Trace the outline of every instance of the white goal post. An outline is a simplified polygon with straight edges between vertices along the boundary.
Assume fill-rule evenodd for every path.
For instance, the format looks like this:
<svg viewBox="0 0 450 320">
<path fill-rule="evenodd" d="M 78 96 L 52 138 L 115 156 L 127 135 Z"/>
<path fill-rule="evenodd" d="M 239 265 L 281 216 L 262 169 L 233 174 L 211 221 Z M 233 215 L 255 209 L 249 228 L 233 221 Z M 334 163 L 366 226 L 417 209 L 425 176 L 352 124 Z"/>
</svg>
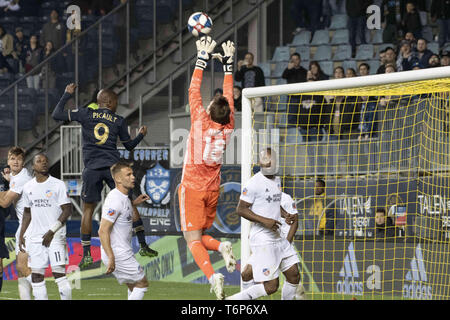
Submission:
<svg viewBox="0 0 450 320">
<path fill-rule="evenodd" d="M 402 83 L 413 81 L 432 80 L 450 77 L 450 66 L 418 70 L 398 72 L 386 74 L 368 75 L 370 76 L 348 78 L 329 80 L 291 84 L 277 85 L 243 89 L 242 94 L 242 133 L 241 156 L 241 190 L 251 177 L 252 170 L 253 144 L 254 133 L 252 126 L 252 116 L 251 99 L 264 97 L 330 90 L 347 89 L 361 87 Z M 250 253 L 250 249 L 248 239 L 250 228 L 250 222 L 241 217 L 241 266 L 243 267 L 247 263 Z"/>
</svg>

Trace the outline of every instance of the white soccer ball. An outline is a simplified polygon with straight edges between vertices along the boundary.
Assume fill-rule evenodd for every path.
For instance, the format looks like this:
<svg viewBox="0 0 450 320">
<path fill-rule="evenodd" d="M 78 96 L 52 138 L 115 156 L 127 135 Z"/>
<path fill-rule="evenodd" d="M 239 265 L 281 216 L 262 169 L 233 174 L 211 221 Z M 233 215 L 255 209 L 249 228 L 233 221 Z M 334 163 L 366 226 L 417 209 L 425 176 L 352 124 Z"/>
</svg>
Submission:
<svg viewBox="0 0 450 320">
<path fill-rule="evenodd" d="M 207 34 L 211 31 L 213 23 L 211 18 L 205 13 L 201 12 L 196 12 L 191 15 L 188 20 L 188 29 L 194 36 L 199 37 L 203 36 Z"/>
</svg>

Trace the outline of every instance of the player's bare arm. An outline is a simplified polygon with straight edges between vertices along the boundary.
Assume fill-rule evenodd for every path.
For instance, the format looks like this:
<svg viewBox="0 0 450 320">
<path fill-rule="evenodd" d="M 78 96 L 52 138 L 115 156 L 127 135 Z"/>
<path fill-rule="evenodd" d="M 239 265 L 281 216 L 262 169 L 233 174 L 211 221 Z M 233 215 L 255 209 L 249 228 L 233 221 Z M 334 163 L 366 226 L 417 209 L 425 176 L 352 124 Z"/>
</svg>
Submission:
<svg viewBox="0 0 450 320">
<path fill-rule="evenodd" d="M 297 229 L 298 227 L 298 215 L 291 215 L 287 214 L 290 216 L 295 216 L 295 218 L 290 226 L 290 228 L 287 237 L 286 237 L 289 242 L 292 243 L 293 240 Z"/>
<path fill-rule="evenodd" d="M 150 197 L 146 194 L 142 194 L 138 196 L 132 203 L 133 206 L 136 206 L 143 203 L 144 202 L 150 199 Z"/>
<path fill-rule="evenodd" d="M 248 220 L 253 222 L 257 222 L 261 224 L 266 228 L 271 230 L 274 231 L 278 230 L 278 229 L 281 224 L 279 221 L 272 219 L 264 217 L 254 213 L 250 208 L 253 204 L 240 200 L 238 204 L 237 210 L 237 214 L 242 217 Z"/>
<path fill-rule="evenodd" d="M 102 219 L 100 225 L 98 233 L 99 235 L 102 246 L 109 260 L 109 264 L 107 267 L 106 274 L 108 274 L 112 273 L 115 269 L 115 258 L 111 245 L 110 236 L 114 223 L 105 219 Z"/>
<path fill-rule="evenodd" d="M 71 215 L 72 213 L 72 205 L 70 204 L 63 204 L 65 205 L 61 205 L 62 212 L 58 220 L 54 226 L 45 234 L 44 234 L 42 243 L 45 247 L 49 247 L 50 244 L 53 239 L 54 235 L 66 222 Z"/>
<path fill-rule="evenodd" d="M 8 208 L 10 205 L 14 203 L 19 199 L 20 195 L 10 190 L 6 191 L 0 192 L 0 207 L 4 208 Z"/>
<path fill-rule="evenodd" d="M 29 207 L 25 207 L 23 213 L 22 221 L 22 225 L 19 238 L 19 249 L 20 251 L 25 253 L 25 249 L 24 251 L 25 246 L 25 242 L 24 237 L 25 233 L 28 228 L 28 227 L 31 222 L 31 212 Z"/>
</svg>

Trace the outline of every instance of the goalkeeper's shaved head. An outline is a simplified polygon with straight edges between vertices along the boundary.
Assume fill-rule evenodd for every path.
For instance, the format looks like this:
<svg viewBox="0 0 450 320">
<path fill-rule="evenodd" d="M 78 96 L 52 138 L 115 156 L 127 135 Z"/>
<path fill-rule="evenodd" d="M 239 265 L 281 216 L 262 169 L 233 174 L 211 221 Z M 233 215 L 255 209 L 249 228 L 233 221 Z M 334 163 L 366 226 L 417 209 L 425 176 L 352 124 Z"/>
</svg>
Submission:
<svg viewBox="0 0 450 320">
<path fill-rule="evenodd" d="M 208 108 L 208 111 L 210 116 L 213 121 L 222 125 L 226 125 L 231 122 L 230 121 L 230 115 L 231 111 L 227 98 L 224 96 L 215 96 Z"/>
<path fill-rule="evenodd" d="M 116 112 L 117 108 L 118 97 L 116 93 L 113 90 L 109 89 L 103 89 L 98 92 L 97 97 L 97 102 L 99 106 L 99 108 L 105 108 L 109 109 L 113 112 Z"/>
</svg>

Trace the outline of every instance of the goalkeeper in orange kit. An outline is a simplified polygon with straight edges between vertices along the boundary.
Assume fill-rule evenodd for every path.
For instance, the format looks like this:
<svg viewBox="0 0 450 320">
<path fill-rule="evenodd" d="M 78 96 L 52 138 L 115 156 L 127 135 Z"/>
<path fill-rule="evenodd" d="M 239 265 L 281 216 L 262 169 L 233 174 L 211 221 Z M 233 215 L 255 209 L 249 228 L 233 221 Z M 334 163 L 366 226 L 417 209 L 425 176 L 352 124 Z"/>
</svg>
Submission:
<svg viewBox="0 0 450 320">
<path fill-rule="evenodd" d="M 181 228 L 189 249 L 196 263 L 203 272 L 211 284 L 211 289 L 216 295 L 218 299 L 224 299 L 223 285 L 224 279 L 223 275 L 214 271 L 207 250 L 219 251 L 224 258 L 228 272 L 234 272 L 236 261 L 233 255 L 231 242 L 222 242 L 202 233 L 211 227 L 215 218 L 220 186 L 220 169 L 222 164 L 223 154 L 234 128 L 233 70 L 234 42 L 228 41 L 222 44 L 224 55 L 213 53 L 216 42 L 209 37 L 202 37 L 196 42 L 197 50 L 197 59 L 189 90 L 189 100 L 191 119 L 191 127 L 187 144 L 187 152 L 184 159 L 181 185 L 178 193 L 180 206 L 180 216 Z M 214 97 L 205 110 L 202 101 L 200 89 L 204 70 L 212 56 L 222 62 L 224 71 L 223 96 Z"/>
</svg>

